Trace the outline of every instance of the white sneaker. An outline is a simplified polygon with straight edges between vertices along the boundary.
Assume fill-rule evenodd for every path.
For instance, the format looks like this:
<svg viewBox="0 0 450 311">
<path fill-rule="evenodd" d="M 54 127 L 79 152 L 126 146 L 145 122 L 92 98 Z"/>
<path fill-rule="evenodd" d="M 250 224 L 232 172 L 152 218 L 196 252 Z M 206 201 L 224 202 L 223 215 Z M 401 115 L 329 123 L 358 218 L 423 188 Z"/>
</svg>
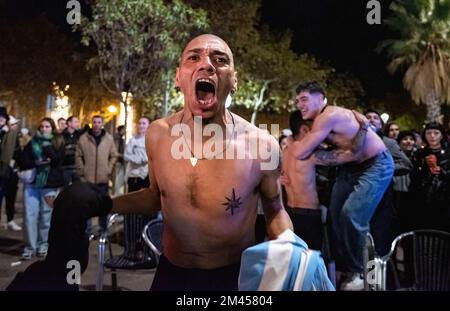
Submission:
<svg viewBox="0 0 450 311">
<path fill-rule="evenodd" d="M 7 223 L 7 228 L 12 231 L 18 231 L 23 230 L 21 229 L 23 228 L 18 225 L 12 220 Z"/>
<path fill-rule="evenodd" d="M 346 291 L 360 291 L 364 289 L 364 281 L 362 275 L 358 273 L 352 273 L 354 274 L 350 275 L 348 279 L 344 281 L 341 285 L 341 290 Z"/>
</svg>

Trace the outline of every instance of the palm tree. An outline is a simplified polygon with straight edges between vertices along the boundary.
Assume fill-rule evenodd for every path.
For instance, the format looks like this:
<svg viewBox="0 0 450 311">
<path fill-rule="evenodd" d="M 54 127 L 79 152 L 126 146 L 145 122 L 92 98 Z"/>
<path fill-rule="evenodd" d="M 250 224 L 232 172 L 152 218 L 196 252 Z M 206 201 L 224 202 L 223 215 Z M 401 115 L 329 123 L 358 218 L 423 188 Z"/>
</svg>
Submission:
<svg viewBox="0 0 450 311">
<path fill-rule="evenodd" d="M 427 108 L 426 121 L 438 121 L 442 123 L 441 104 L 450 102 L 450 0 L 395 0 L 390 7 L 391 15 L 384 21 L 388 27 L 399 34 L 399 38 L 386 40 L 378 44 L 377 51 L 386 50 L 391 60 L 388 70 L 392 73 L 400 69 L 406 70 L 403 80 L 404 87 L 409 91 L 414 102 L 425 104 Z"/>
</svg>

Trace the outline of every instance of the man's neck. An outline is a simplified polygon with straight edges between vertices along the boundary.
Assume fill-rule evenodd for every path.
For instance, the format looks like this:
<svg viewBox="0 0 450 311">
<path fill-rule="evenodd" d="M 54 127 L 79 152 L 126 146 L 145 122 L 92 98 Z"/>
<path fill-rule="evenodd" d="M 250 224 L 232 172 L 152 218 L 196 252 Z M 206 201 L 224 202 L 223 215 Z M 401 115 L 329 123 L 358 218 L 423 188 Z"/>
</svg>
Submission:
<svg viewBox="0 0 450 311">
<path fill-rule="evenodd" d="M 316 117 L 322 113 L 325 109 L 327 105 L 325 102 L 323 102 L 319 105 L 318 110 Z"/>
<path fill-rule="evenodd" d="M 99 136 L 102 132 L 101 128 L 99 131 L 97 131 L 93 130 L 92 132 L 94 136 Z"/>
<path fill-rule="evenodd" d="M 192 112 L 190 110 L 186 109 L 183 113 L 182 119 L 181 122 L 186 124 L 191 127 L 193 128 L 194 124 L 200 125 L 201 123 L 202 128 L 210 124 L 215 124 L 220 125 L 224 130 L 226 126 L 228 124 L 232 124 L 233 122 L 230 111 L 225 110 L 221 113 L 218 113 L 211 118 L 206 119 L 199 116 L 193 116 Z"/>
<path fill-rule="evenodd" d="M 67 130 L 70 134 L 73 134 L 76 130 L 70 127 L 68 127 Z"/>
</svg>

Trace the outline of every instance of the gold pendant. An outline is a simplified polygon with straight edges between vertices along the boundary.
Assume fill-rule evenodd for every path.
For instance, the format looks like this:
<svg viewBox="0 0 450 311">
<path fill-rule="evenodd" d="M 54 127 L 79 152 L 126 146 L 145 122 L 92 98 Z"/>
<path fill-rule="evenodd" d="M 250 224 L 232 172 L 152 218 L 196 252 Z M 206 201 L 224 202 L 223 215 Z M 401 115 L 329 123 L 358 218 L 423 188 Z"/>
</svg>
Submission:
<svg viewBox="0 0 450 311">
<path fill-rule="evenodd" d="M 195 166 L 197 163 L 198 159 L 195 157 L 190 157 L 190 161 L 193 167 L 195 167 Z"/>
</svg>

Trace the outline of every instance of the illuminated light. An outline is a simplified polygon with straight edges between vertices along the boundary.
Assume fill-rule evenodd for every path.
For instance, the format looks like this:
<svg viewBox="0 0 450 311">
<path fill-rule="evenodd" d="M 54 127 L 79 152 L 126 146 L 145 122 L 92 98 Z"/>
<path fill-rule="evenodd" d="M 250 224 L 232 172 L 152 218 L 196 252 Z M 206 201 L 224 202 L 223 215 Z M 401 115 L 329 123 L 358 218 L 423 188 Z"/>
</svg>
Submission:
<svg viewBox="0 0 450 311">
<path fill-rule="evenodd" d="M 390 117 L 388 113 L 382 113 L 380 117 L 381 117 L 381 118 L 384 123 L 388 123 L 386 122 L 388 121 Z"/>
<path fill-rule="evenodd" d="M 108 112 L 112 114 L 116 114 L 118 110 L 116 106 L 114 105 L 110 105 L 108 108 Z"/>
</svg>

